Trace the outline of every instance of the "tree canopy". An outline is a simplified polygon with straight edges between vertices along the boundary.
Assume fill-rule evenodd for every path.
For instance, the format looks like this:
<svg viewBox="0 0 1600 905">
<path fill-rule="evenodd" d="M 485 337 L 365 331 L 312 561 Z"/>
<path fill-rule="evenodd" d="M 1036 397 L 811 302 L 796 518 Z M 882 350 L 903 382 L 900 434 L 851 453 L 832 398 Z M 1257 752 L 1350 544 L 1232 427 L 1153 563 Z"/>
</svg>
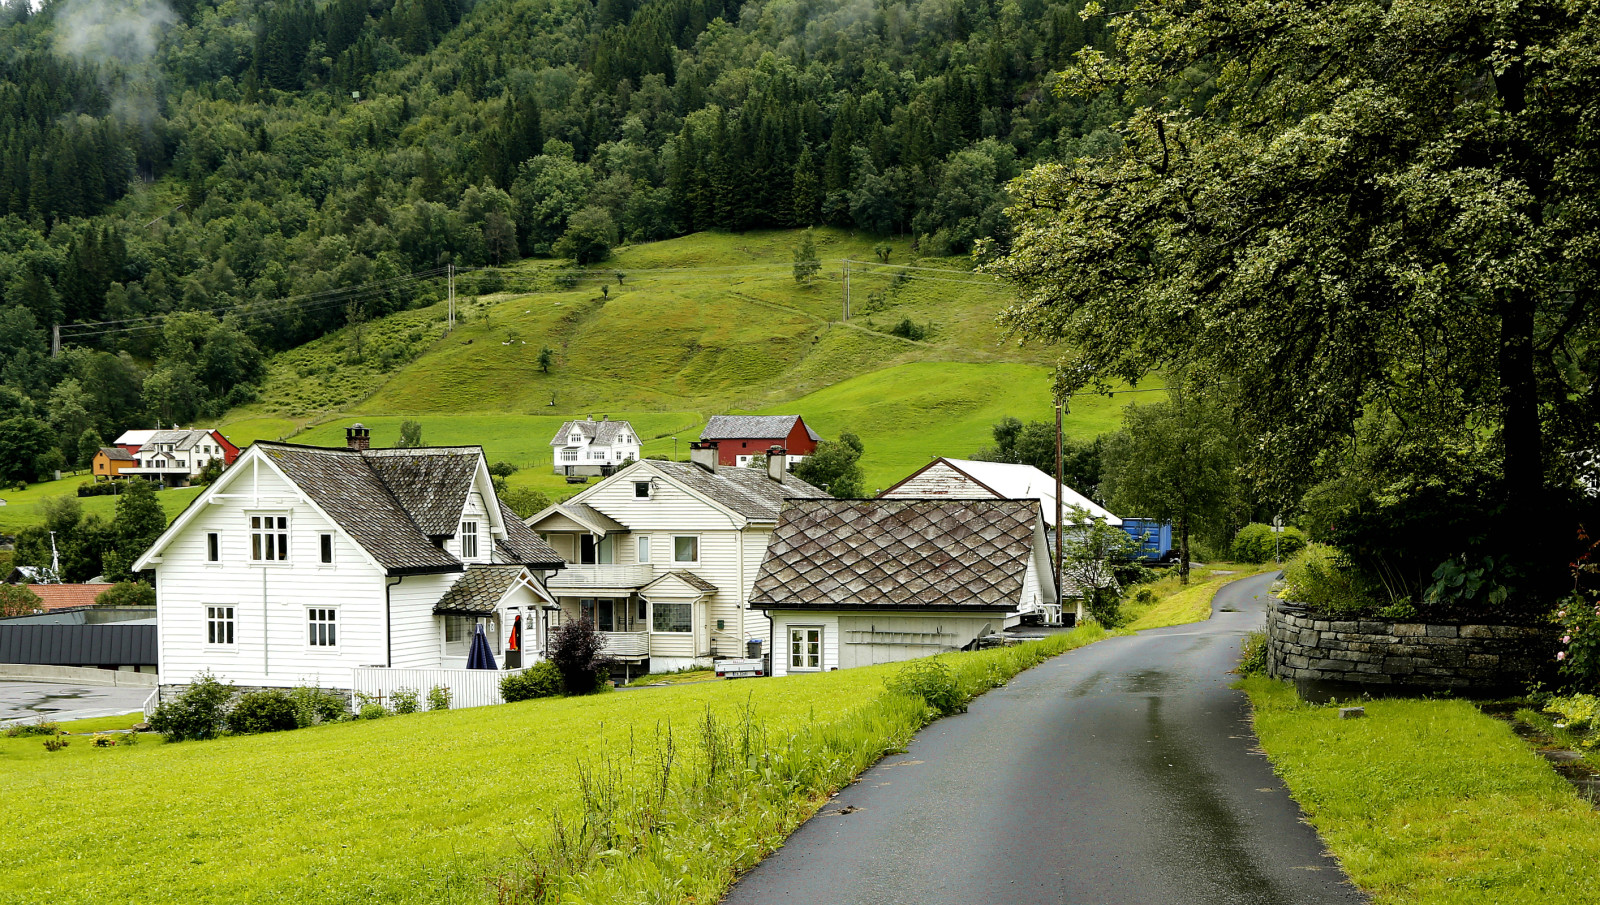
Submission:
<svg viewBox="0 0 1600 905">
<path fill-rule="evenodd" d="M 1173 371 L 1228 391 L 1239 426 L 1251 438 L 1243 471 L 1266 497 L 1288 505 L 1363 461 L 1374 479 L 1348 491 L 1354 509 L 1403 510 L 1424 497 L 1467 506 L 1477 519 L 1448 519 L 1447 556 L 1494 557 L 1503 578 L 1548 601 L 1577 525 L 1575 472 L 1600 420 L 1596 269 L 1600 262 L 1599 156 L 1593 139 L 1600 121 L 1600 10 L 1580 0 L 1483 4 L 1467 0 L 1157 1 L 1117 18 L 1115 51 L 1087 48 L 1065 74 L 1064 89 L 1088 97 L 1113 91 L 1135 104 L 1114 145 L 1098 154 L 1036 168 L 1014 185 L 1013 240 L 989 266 L 1018 285 L 1023 297 L 1004 317 L 1023 336 L 1068 344 L 1056 381 L 1062 392 Z M 1452 486 L 1466 474 L 1489 478 L 1485 486 Z M 1535 518 L 1559 530 L 1529 530 Z"/>
</svg>

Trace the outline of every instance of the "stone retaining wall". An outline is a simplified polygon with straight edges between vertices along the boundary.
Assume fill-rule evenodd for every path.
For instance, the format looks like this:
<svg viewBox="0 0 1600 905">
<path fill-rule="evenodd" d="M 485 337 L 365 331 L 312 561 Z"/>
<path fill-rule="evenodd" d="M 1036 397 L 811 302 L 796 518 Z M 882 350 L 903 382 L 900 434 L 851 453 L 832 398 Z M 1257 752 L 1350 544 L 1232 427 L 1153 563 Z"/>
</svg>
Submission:
<svg viewBox="0 0 1600 905">
<path fill-rule="evenodd" d="M 1268 609 L 1268 675 L 1293 680 L 1305 699 L 1322 699 L 1362 692 L 1447 690 L 1467 694 L 1491 694 L 1520 691 L 1528 681 L 1548 668 L 1554 649 L 1554 632 L 1548 628 L 1506 625 L 1395 623 L 1367 618 L 1342 621 L 1323 618 L 1292 604 L 1275 603 Z"/>
</svg>

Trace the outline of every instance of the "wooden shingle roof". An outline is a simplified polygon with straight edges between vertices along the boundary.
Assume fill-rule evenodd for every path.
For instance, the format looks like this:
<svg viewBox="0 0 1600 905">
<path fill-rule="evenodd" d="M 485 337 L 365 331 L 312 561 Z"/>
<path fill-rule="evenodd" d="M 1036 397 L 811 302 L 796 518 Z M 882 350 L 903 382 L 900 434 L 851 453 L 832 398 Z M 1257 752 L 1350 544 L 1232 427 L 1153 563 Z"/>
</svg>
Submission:
<svg viewBox="0 0 1600 905">
<path fill-rule="evenodd" d="M 1004 611 L 1018 607 L 1040 522 L 1039 505 L 1035 500 L 943 499 L 793 500 L 786 502 L 755 583 L 749 605 L 764 609 L 815 608 L 885 608 Z"/>
<path fill-rule="evenodd" d="M 499 602 L 511 588 L 525 573 L 524 567 L 517 565 L 495 565 L 473 564 L 435 605 L 433 610 L 434 614 L 491 615 L 495 613 Z"/>
<path fill-rule="evenodd" d="M 701 435 L 700 440 L 757 439 L 785 440 L 800 416 L 794 415 L 766 416 L 740 415 L 718 415 L 710 418 Z M 807 424 L 806 429 L 811 441 L 822 439 Z"/>
<path fill-rule="evenodd" d="M 115 461 L 135 461 L 134 457 L 124 450 L 118 447 L 103 447 L 98 451 L 107 457 L 108 460 Z"/>
</svg>

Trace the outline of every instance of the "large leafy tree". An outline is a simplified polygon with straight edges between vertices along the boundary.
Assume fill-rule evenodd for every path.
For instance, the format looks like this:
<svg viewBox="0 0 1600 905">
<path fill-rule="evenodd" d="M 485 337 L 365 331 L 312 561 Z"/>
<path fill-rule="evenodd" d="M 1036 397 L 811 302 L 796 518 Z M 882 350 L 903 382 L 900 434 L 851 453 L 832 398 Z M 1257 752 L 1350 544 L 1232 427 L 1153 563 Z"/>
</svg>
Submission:
<svg viewBox="0 0 1600 905">
<path fill-rule="evenodd" d="M 1064 80 L 1068 89 L 1095 94 L 1109 89 L 1138 102 L 1114 151 L 1035 170 L 1013 186 L 1014 244 L 993 266 L 1016 283 L 1024 297 L 1005 317 L 1024 336 L 1067 341 L 1073 350 L 1057 374 L 1061 390 L 1175 369 L 1234 387 L 1241 424 L 1256 439 L 1246 470 L 1263 492 L 1285 503 L 1338 469 L 1362 418 L 1377 410 L 1404 425 L 1403 443 L 1448 459 L 1489 465 L 1496 478 L 1475 533 L 1456 538 L 1458 549 L 1489 550 L 1536 600 L 1559 579 L 1563 549 L 1529 525 L 1555 517 L 1570 523 L 1574 465 L 1600 417 L 1595 348 L 1600 319 L 1594 288 L 1600 259 L 1600 145 L 1600 10 L 1584 0 L 1330 0 L 1157 0 L 1118 20 L 1117 53 L 1085 49 Z M 1208 96 L 1173 89 L 1204 82 Z"/>
</svg>

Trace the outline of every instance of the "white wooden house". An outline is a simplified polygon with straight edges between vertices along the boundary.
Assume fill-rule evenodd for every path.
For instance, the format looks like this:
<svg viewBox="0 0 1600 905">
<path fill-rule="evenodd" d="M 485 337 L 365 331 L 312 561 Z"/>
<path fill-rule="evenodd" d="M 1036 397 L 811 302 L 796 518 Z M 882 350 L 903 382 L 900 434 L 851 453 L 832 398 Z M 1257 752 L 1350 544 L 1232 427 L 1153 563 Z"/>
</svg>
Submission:
<svg viewBox="0 0 1600 905">
<path fill-rule="evenodd" d="M 192 502 L 133 567 L 155 572 L 161 687 L 185 686 L 204 670 L 244 687 L 292 687 L 303 683 L 348 689 L 354 668 L 429 669 L 464 667 L 474 626 L 484 624 L 498 662 L 504 665 L 509 629 L 522 617 L 522 642 L 516 656 L 527 666 L 541 652 L 553 601 L 544 588 L 547 572 L 563 567 L 562 559 L 497 498 L 481 447 L 367 449 L 367 430 L 351 428 L 348 449 L 258 442 Z"/>
<path fill-rule="evenodd" d="M 568 475 L 609 475 L 625 464 L 640 459 L 640 439 L 628 421 L 612 421 L 604 417 L 598 423 L 590 416 L 586 420 L 564 422 L 549 444 L 553 447 L 554 473 Z"/>
<path fill-rule="evenodd" d="M 549 591 L 560 600 L 562 620 L 589 617 L 606 636 L 608 653 L 633 668 L 660 672 L 710 662 L 714 656 L 743 656 L 747 639 L 768 637 L 766 620 L 745 605 L 785 497 L 818 498 L 827 494 L 788 473 L 783 449 L 775 450 L 765 469 L 718 466 L 715 443 L 692 445 L 690 463 L 642 460 L 527 520 L 569 564 L 550 579 Z"/>
<path fill-rule="evenodd" d="M 1057 603 L 1040 504 L 1034 500 L 944 499 L 787 500 L 752 591 L 750 605 L 771 618 L 772 675 L 823 671 L 904 660 L 969 647 L 982 638 L 1018 624 L 1025 614 L 1049 612 Z"/>
<path fill-rule="evenodd" d="M 118 439 L 117 449 L 126 449 L 125 440 L 137 435 L 142 442 L 130 453 L 135 461 L 131 467 L 121 467 L 117 474 L 142 476 L 146 479 L 173 486 L 185 486 L 213 462 L 227 466 L 236 460 L 239 450 L 215 429 L 173 429 L 147 432 L 127 432 Z"/>
<path fill-rule="evenodd" d="M 879 498 L 900 499 L 951 497 L 959 498 L 1036 499 L 1041 504 L 1046 525 L 1053 530 L 1056 518 L 1056 483 L 1052 476 L 1030 465 L 955 459 L 940 456 L 880 494 Z M 1083 510 L 1095 519 L 1104 521 L 1110 526 L 1121 526 L 1121 519 L 1070 487 L 1062 486 L 1061 502 L 1064 514 L 1070 516 L 1074 509 Z"/>
</svg>

